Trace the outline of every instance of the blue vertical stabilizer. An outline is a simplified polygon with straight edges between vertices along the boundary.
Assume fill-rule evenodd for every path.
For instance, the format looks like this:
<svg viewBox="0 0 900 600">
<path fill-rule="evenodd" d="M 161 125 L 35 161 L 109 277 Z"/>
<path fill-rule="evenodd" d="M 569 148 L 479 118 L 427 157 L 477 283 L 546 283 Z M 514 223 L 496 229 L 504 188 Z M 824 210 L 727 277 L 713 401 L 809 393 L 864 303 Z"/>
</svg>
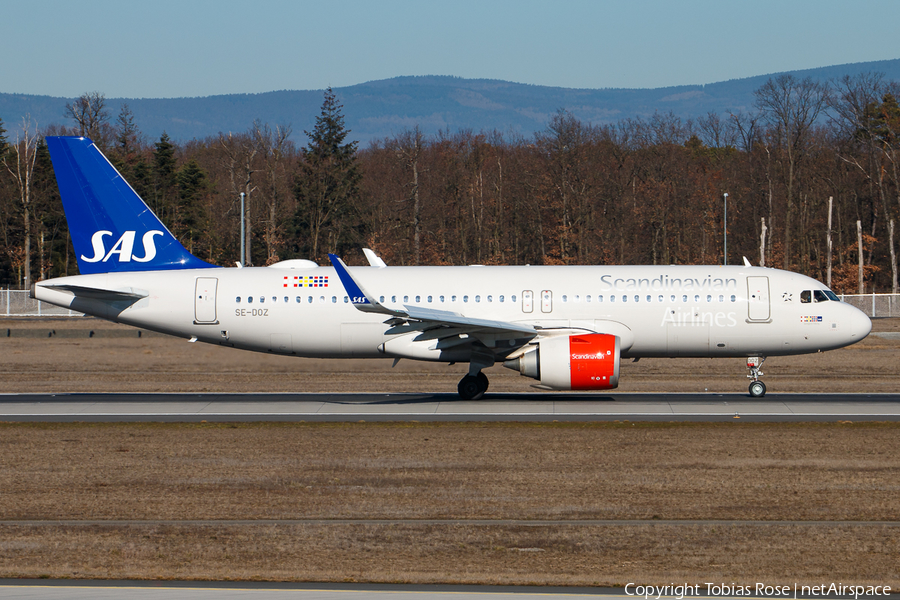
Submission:
<svg viewBox="0 0 900 600">
<path fill-rule="evenodd" d="M 82 137 L 47 137 L 46 142 L 50 153 L 81 274 L 114 272 L 204 268 L 215 267 L 191 255 L 160 221 L 90 139 Z"/>
</svg>

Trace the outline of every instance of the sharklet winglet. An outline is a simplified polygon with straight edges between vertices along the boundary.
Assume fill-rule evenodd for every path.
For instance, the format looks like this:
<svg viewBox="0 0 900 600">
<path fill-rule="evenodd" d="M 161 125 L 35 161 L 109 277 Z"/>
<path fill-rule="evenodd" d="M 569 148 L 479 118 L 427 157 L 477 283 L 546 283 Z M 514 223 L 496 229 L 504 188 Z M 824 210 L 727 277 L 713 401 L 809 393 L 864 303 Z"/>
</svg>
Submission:
<svg viewBox="0 0 900 600">
<path fill-rule="evenodd" d="M 408 316 L 406 312 L 389 309 L 381 304 L 372 296 L 366 292 L 350 273 L 346 265 L 337 255 L 329 253 L 328 256 L 333 265 L 338 276 L 347 293 L 351 303 L 359 310 L 364 312 L 384 314 L 404 318 Z"/>
</svg>

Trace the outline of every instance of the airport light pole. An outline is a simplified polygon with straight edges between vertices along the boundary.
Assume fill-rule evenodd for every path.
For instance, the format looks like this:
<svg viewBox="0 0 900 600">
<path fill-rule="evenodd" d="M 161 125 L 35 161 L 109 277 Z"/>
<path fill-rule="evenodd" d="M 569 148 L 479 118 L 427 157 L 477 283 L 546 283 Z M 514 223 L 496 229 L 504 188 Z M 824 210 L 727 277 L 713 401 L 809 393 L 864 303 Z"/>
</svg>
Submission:
<svg viewBox="0 0 900 600">
<path fill-rule="evenodd" d="M 724 246 L 723 250 L 724 258 L 724 265 L 727 266 L 727 203 L 728 193 L 724 193 L 724 216 L 723 220 L 724 240 Z"/>
</svg>

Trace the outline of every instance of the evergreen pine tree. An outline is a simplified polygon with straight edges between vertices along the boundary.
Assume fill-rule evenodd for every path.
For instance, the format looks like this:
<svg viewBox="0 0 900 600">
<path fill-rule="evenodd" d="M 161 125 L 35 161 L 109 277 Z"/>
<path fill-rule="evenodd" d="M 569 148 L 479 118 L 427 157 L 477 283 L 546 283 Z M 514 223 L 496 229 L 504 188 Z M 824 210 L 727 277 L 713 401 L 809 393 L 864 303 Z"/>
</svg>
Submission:
<svg viewBox="0 0 900 600">
<path fill-rule="evenodd" d="M 4 158 L 6 153 L 8 150 L 8 141 L 6 135 L 6 131 L 4 127 L 2 118 L 0 118 L 0 162 Z"/>
<path fill-rule="evenodd" d="M 174 221 L 174 233 L 188 250 L 193 252 L 193 248 L 201 240 L 205 227 L 205 210 L 203 204 L 203 198 L 208 186 L 207 176 L 194 159 L 192 159 L 179 170 L 176 176 L 179 200 Z"/>
<path fill-rule="evenodd" d="M 153 166 L 154 186 L 153 193 L 155 205 L 154 211 L 166 225 L 170 225 L 175 202 L 176 172 L 175 147 L 171 142 L 167 133 L 163 132 L 158 142 L 156 142 L 153 154 Z"/>
<path fill-rule="evenodd" d="M 306 244 L 297 243 L 297 247 L 308 247 L 309 257 L 316 260 L 324 245 L 330 251 L 339 251 L 352 240 L 350 238 L 359 221 L 353 210 L 354 200 L 358 197 L 360 176 L 356 159 L 357 142 L 344 142 L 350 130 L 345 129 L 342 108 L 331 88 L 328 88 L 313 132 L 305 131 L 309 139 L 308 145 L 301 150 L 302 158 L 299 175 L 295 187 L 295 195 L 298 202 L 298 208 L 294 221 L 295 234 L 308 240 Z"/>
</svg>

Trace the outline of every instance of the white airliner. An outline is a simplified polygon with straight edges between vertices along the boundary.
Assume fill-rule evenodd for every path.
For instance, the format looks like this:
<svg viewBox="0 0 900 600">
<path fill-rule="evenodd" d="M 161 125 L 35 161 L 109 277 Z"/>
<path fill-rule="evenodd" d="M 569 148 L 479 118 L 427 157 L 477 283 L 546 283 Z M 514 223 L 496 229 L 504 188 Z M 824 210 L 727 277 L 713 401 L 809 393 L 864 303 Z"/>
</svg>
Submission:
<svg viewBox="0 0 900 600">
<path fill-rule="evenodd" d="M 751 396 L 762 397 L 766 390 L 759 368 L 765 357 L 811 353 L 843 347 L 862 340 L 872 330 L 869 318 L 810 277 L 774 269 L 744 266 L 527 266 L 391 267 L 367 249 L 368 267 L 348 267 L 336 256 L 330 255 L 332 267 L 321 267 L 309 260 L 290 260 L 259 268 L 217 268 L 194 257 L 178 242 L 88 138 L 48 136 L 47 140 L 69 225 L 81 275 L 36 282 L 31 293 L 36 299 L 106 319 L 189 339 L 241 349 L 307 357 L 340 358 L 385 358 L 469 363 L 469 370 L 457 386 L 461 398 L 478 400 L 488 388 L 488 381 L 482 370 L 498 362 L 538 381 L 537 388 L 560 390 L 609 390 L 618 386 L 620 360 L 650 357 L 746 357 Z"/>
</svg>

